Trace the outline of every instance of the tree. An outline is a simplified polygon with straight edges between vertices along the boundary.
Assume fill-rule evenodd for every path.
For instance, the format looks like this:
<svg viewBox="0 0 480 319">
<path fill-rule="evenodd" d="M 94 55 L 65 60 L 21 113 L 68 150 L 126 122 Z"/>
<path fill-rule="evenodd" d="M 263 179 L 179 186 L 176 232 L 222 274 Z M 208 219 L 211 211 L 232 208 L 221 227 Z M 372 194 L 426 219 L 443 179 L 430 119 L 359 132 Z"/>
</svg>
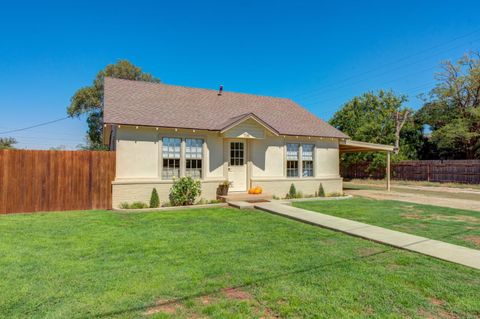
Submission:
<svg viewBox="0 0 480 319">
<path fill-rule="evenodd" d="M 395 145 L 397 154 L 394 156 L 394 160 L 407 159 L 413 159 L 417 158 L 417 150 L 421 142 L 422 130 L 421 126 L 414 122 L 411 116 L 412 110 L 404 106 L 407 101 L 407 97 L 403 95 L 397 95 L 391 91 L 380 90 L 378 93 L 369 92 L 354 98 L 348 102 L 338 111 L 334 115 L 330 122 L 334 126 L 349 135 L 352 139 L 362 141 L 374 143 Z M 351 163 L 367 161 L 372 163 L 370 166 L 370 171 L 385 166 L 385 154 L 376 152 L 378 153 L 370 153 L 348 154 L 343 155 L 344 162 L 347 166 Z"/>
<path fill-rule="evenodd" d="M 72 117 L 78 117 L 84 114 L 87 114 L 87 121 L 88 129 L 86 138 L 87 140 L 87 145 L 81 147 L 85 149 L 106 149 L 102 142 L 103 130 L 103 108 L 104 86 L 104 80 L 105 76 L 123 79 L 152 82 L 161 82 L 150 74 L 144 72 L 138 67 L 126 60 L 121 60 L 116 63 L 108 65 L 98 73 L 93 81 L 92 85 L 78 89 L 72 97 L 71 102 L 67 110 L 67 114 Z"/>
<path fill-rule="evenodd" d="M 18 143 L 16 139 L 11 137 L 6 137 L 4 138 L 0 138 L 0 149 L 14 149 L 15 147 L 13 145 Z"/>
<path fill-rule="evenodd" d="M 441 63 L 442 71 L 436 75 L 438 83 L 430 93 L 423 106 L 416 114 L 417 121 L 429 126 L 431 130 L 428 153 L 432 156 L 447 159 L 471 159 L 480 158 L 480 52 L 471 52 L 455 62 L 447 61 Z"/>
</svg>

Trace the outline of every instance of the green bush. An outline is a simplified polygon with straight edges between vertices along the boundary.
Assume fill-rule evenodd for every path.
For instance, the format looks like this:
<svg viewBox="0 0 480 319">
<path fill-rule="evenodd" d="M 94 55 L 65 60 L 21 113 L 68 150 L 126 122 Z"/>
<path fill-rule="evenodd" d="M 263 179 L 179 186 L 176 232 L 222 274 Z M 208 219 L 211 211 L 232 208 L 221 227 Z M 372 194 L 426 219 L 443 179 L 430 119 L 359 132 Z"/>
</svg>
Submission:
<svg viewBox="0 0 480 319">
<path fill-rule="evenodd" d="M 131 207 L 130 206 L 127 202 L 124 202 L 120 203 L 119 207 L 123 209 L 127 209 Z"/>
<path fill-rule="evenodd" d="M 292 183 L 289 190 L 288 194 L 286 196 L 287 199 L 290 199 L 297 198 L 297 192 L 294 184 Z"/>
<path fill-rule="evenodd" d="M 325 197 L 325 193 L 322 183 L 320 183 L 318 192 L 318 196 L 321 197 Z"/>
<path fill-rule="evenodd" d="M 122 202 L 120 205 L 120 208 L 125 209 L 138 209 L 147 208 L 149 207 L 146 203 L 138 201 L 137 201 L 130 204 L 126 202 Z"/>
<path fill-rule="evenodd" d="M 129 208 L 133 209 L 137 209 L 148 208 L 148 205 L 145 203 L 140 201 L 136 201 L 131 204 Z"/>
<path fill-rule="evenodd" d="M 151 195 L 150 202 L 150 208 L 155 208 L 159 207 L 160 203 L 158 194 L 156 188 L 153 188 Z"/>
<path fill-rule="evenodd" d="M 176 206 L 193 205 L 196 199 L 201 193 L 201 182 L 190 177 L 182 177 L 179 179 L 174 181 L 173 185 L 170 190 L 169 199 L 172 206 Z"/>
</svg>

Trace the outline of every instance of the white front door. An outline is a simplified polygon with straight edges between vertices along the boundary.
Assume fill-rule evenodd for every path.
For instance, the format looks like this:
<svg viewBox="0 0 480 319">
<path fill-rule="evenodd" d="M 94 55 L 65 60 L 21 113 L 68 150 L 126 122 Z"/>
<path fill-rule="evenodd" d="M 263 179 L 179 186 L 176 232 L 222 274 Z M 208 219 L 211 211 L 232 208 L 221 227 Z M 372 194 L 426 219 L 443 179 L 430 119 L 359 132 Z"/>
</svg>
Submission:
<svg viewBox="0 0 480 319">
<path fill-rule="evenodd" d="M 243 141 L 229 141 L 229 145 L 228 180 L 233 183 L 230 189 L 232 191 L 247 191 L 247 177 L 246 154 L 246 143 Z"/>
</svg>

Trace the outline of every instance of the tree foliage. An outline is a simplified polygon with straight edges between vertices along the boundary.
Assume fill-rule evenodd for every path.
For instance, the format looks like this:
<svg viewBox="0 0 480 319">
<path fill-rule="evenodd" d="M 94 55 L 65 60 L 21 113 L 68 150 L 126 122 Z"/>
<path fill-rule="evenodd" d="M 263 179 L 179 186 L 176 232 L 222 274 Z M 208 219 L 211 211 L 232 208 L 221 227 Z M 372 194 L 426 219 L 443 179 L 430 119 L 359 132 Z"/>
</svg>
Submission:
<svg viewBox="0 0 480 319">
<path fill-rule="evenodd" d="M 424 105 L 416 114 L 417 121 L 429 126 L 431 130 L 431 136 L 428 142 L 428 148 L 425 152 L 429 158 L 458 159 L 480 159 L 480 54 L 476 51 L 464 56 L 456 62 L 446 61 L 442 63 L 442 71 L 435 76 L 439 83 L 430 93 Z"/>
<path fill-rule="evenodd" d="M 349 135 L 352 139 L 365 142 L 394 145 L 398 143 L 398 151 L 393 160 L 407 159 L 417 159 L 417 151 L 420 147 L 422 134 L 422 127 L 415 123 L 410 115 L 413 111 L 404 105 L 407 101 L 407 97 L 403 95 L 397 95 L 391 91 L 380 90 L 377 93 L 369 92 L 354 98 L 348 102 L 338 111 L 334 115 L 329 123 Z M 376 169 L 385 165 L 385 153 L 371 153 L 345 154 L 343 159 L 346 164 L 350 163 L 367 161 L 372 162 L 370 169 Z"/>
<path fill-rule="evenodd" d="M 18 143 L 16 139 L 11 137 L 6 137 L 4 138 L 0 138 L 0 149 L 14 149 L 15 147 L 13 145 Z"/>
<path fill-rule="evenodd" d="M 126 60 L 121 60 L 116 63 L 108 65 L 98 73 L 93 81 L 92 85 L 78 89 L 72 97 L 71 102 L 67 110 L 68 116 L 77 117 L 86 114 L 88 127 L 87 138 L 87 145 L 82 147 L 85 149 L 106 149 L 102 143 L 103 127 L 103 108 L 104 86 L 104 80 L 105 76 L 130 80 L 153 82 L 161 82 L 150 74 L 144 72 L 138 67 Z"/>
</svg>

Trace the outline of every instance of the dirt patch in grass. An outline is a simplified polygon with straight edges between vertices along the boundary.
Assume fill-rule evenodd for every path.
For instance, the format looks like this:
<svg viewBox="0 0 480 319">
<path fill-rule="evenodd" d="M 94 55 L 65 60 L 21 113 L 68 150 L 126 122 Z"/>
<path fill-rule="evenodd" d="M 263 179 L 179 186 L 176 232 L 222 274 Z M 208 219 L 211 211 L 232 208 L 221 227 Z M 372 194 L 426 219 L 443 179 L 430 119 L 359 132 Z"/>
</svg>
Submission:
<svg viewBox="0 0 480 319">
<path fill-rule="evenodd" d="M 425 318 L 429 318 L 452 319 L 456 319 L 460 318 L 459 316 L 454 313 L 447 311 L 444 307 L 446 303 L 445 301 L 437 298 L 430 298 L 429 301 L 434 307 L 438 310 L 433 313 L 424 309 L 420 309 L 418 313 L 421 317 Z"/>
<path fill-rule="evenodd" d="M 480 219 L 476 217 L 472 216 L 460 215 L 443 215 L 437 214 L 425 215 L 421 215 L 417 213 L 406 213 L 399 215 L 403 218 L 407 219 L 428 220 L 449 221 L 467 222 L 476 223 L 480 223 Z"/>
<path fill-rule="evenodd" d="M 157 301 L 155 306 L 148 308 L 146 312 L 145 311 L 145 315 L 151 315 L 159 313 L 171 314 L 175 314 L 178 310 L 181 310 L 185 308 L 184 305 L 181 304 L 173 300 L 167 300 L 161 299 Z"/>
<path fill-rule="evenodd" d="M 443 306 L 445 303 L 446 302 L 440 299 L 434 298 L 430 298 L 430 303 L 436 306 Z"/>
<path fill-rule="evenodd" d="M 435 319 L 456 319 L 460 318 L 460 317 L 453 313 L 442 310 L 436 313 L 433 313 L 428 311 L 424 309 L 421 309 L 418 311 L 418 315 L 422 318 Z"/>
<path fill-rule="evenodd" d="M 480 236 L 476 235 L 468 235 L 463 237 L 464 240 L 473 243 L 475 245 L 480 247 Z"/>
<path fill-rule="evenodd" d="M 362 248 L 357 251 L 357 255 L 360 257 L 365 257 L 377 254 L 383 251 L 383 249 L 376 247 L 369 247 L 365 248 Z"/>
<path fill-rule="evenodd" d="M 222 292 L 228 299 L 243 300 L 254 300 L 253 296 L 249 293 L 245 291 L 238 288 L 226 288 L 222 290 Z"/>
<path fill-rule="evenodd" d="M 196 299 L 203 305 L 209 305 L 213 303 L 215 299 L 215 298 L 210 295 L 206 295 Z"/>
</svg>

